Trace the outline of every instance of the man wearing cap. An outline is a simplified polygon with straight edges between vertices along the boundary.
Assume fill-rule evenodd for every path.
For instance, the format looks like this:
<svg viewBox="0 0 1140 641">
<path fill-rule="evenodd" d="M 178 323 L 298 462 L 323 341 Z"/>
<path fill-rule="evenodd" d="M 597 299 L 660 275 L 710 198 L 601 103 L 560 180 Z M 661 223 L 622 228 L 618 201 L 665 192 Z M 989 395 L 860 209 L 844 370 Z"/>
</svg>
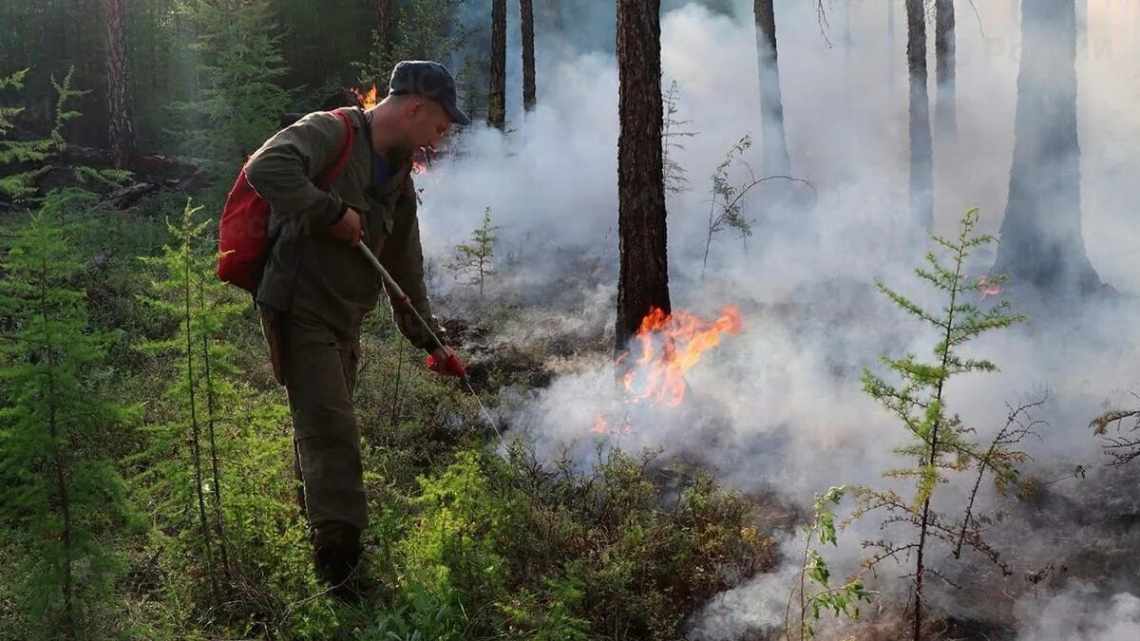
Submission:
<svg viewBox="0 0 1140 641">
<path fill-rule="evenodd" d="M 313 530 L 314 559 L 319 577 L 343 591 L 359 560 L 361 531 L 367 526 L 367 505 L 362 478 L 360 434 L 354 418 L 352 398 L 359 355 L 359 337 L 363 318 L 376 306 L 382 287 L 381 279 L 355 245 L 364 243 L 390 272 L 423 318 L 440 330 L 432 315 L 423 277 L 423 263 L 417 216 L 417 197 L 411 173 L 413 152 L 437 144 L 453 123 L 467 125 L 470 119 L 457 107 L 455 83 L 449 72 L 437 62 L 405 61 L 394 66 L 387 97 L 373 108 L 311 113 L 267 140 L 251 157 L 245 169 L 250 184 L 272 207 L 269 228 L 272 245 L 256 296 L 278 377 L 286 386 L 293 420 L 296 460 L 303 487 L 303 504 Z M 411 311 L 392 299 L 393 315 L 402 334 L 441 363 L 454 353 L 439 347 Z M 326 193 L 313 182 L 339 158 L 348 134 L 342 115 L 347 117 L 353 136 L 344 168 Z"/>
</svg>

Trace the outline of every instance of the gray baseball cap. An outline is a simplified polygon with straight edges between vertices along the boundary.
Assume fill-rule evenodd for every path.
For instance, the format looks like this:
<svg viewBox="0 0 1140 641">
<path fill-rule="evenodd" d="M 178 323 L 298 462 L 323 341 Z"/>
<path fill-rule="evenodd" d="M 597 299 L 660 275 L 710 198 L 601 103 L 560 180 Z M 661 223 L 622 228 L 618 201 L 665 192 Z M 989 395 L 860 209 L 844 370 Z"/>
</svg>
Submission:
<svg viewBox="0 0 1140 641">
<path fill-rule="evenodd" d="M 456 86 L 452 76 L 442 64 L 432 61 L 407 60 L 397 63 L 392 72 L 389 85 L 389 95 L 419 95 L 434 100 L 444 108 L 454 123 L 462 125 L 470 125 L 470 120 L 466 114 L 458 108 Z"/>
</svg>

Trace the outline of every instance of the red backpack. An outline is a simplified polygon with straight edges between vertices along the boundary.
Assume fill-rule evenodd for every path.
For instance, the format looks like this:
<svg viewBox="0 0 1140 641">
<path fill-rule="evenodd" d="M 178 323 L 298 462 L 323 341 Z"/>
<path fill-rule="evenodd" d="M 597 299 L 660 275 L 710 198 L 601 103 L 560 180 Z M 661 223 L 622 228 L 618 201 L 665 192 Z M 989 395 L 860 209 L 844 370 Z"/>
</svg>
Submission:
<svg viewBox="0 0 1140 641">
<path fill-rule="evenodd" d="M 226 198 L 219 225 L 219 253 L 216 272 L 220 279 L 255 294 L 269 251 L 268 226 L 271 206 L 255 190 L 249 182 L 244 164 Z M 317 186 L 327 191 L 346 166 L 355 133 L 346 113 L 338 110 L 333 112 L 343 121 L 347 131 L 344 143 L 335 162 L 320 175 L 316 182 Z"/>
</svg>

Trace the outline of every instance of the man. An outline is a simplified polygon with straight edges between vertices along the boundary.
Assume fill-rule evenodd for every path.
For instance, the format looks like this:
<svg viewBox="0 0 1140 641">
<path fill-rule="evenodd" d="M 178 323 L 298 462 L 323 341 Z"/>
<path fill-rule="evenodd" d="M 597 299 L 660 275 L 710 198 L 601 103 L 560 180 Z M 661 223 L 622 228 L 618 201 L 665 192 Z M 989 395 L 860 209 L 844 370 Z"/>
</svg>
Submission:
<svg viewBox="0 0 1140 641">
<path fill-rule="evenodd" d="M 358 361 L 361 322 L 378 301 L 382 279 L 355 245 L 364 244 L 379 258 L 438 336 L 441 332 L 431 313 L 423 277 L 423 260 L 417 220 L 417 197 L 410 171 L 415 150 L 437 144 L 453 123 L 468 124 L 470 119 L 456 106 L 455 80 L 441 64 L 424 61 L 403 61 L 392 70 L 388 98 L 366 112 L 358 108 L 343 109 L 354 132 L 345 167 L 326 193 L 313 180 L 336 162 L 346 142 L 346 125 L 336 112 L 311 113 L 272 137 L 250 159 L 245 170 L 250 184 L 272 207 L 269 230 L 273 243 L 256 296 L 275 361 L 275 370 L 286 386 L 294 425 L 295 452 L 302 481 L 304 506 L 313 529 L 314 556 L 318 575 L 331 585 L 343 587 L 359 562 L 361 533 L 367 523 L 367 507 L 362 478 L 360 435 L 353 413 L 352 397 Z M 442 364 L 455 353 L 439 346 L 411 311 L 392 299 L 393 313 L 402 334 Z"/>
</svg>

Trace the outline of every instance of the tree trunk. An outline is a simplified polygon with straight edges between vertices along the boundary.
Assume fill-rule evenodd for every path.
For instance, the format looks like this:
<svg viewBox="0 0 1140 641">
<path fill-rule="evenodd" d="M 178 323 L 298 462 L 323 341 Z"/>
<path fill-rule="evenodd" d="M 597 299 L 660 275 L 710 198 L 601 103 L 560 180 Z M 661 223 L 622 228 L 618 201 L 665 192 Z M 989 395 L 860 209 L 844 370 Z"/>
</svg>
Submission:
<svg viewBox="0 0 1140 641">
<path fill-rule="evenodd" d="M 936 32 L 935 36 L 937 96 L 935 110 L 935 123 L 941 132 L 954 135 L 957 129 L 956 114 L 956 54 L 955 9 L 953 0 L 936 0 Z"/>
<path fill-rule="evenodd" d="M 533 0 L 520 0 L 520 7 L 523 65 L 523 97 L 524 111 L 532 111 L 536 103 L 536 93 L 534 35 L 534 19 Z"/>
<path fill-rule="evenodd" d="M 754 7 L 759 75 L 763 164 L 762 171 L 768 175 L 785 175 L 789 173 L 790 162 L 787 150 L 779 72 L 777 42 L 773 0 L 755 0 Z"/>
<path fill-rule="evenodd" d="M 488 101 L 488 124 L 500 130 L 505 129 L 505 78 L 506 56 L 506 0 L 492 0 L 492 22 L 490 82 Z"/>
<path fill-rule="evenodd" d="M 125 38 L 126 0 L 103 0 L 104 15 L 107 41 L 106 48 L 108 124 L 109 145 L 113 153 L 114 163 L 117 168 L 126 168 L 133 152 L 134 140 L 130 111 Z"/>
<path fill-rule="evenodd" d="M 1022 4 L 1022 41 L 1015 122 L 1015 141 L 1008 202 L 1002 226 L 995 270 L 1009 275 L 1015 283 L 1025 283 L 1052 294 L 1087 293 L 1102 285 L 1086 254 L 1081 228 L 1080 151 L 1077 126 L 1076 25 L 1075 0 L 1033 0 Z"/>
<path fill-rule="evenodd" d="M 671 309 L 669 298 L 666 246 L 666 217 L 661 134 L 663 125 L 663 106 L 661 90 L 660 23 L 660 0 L 618 0 L 616 45 L 619 71 L 619 111 L 620 129 L 618 155 L 619 229 L 620 270 L 618 289 L 618 305 L 615 332 L 615 351 L 620 354 L 644 317 L 655 307 L 668 313 Z"/>
<path fill-rule="evenodd" d="M 913 220 L 924 230 L 931 230 L 933 226 L 933 173 L 932 140 L 928 91 L 926 28 L 924 0 L 906 0 L 906 7 L 908 26 L 907 51 L 909 83 L 910 201 Z"/>
<path fill-rule="evenodd" d="M 888 10 L 888 32 L 887 36 L 888 62 L 888 83 L 891 97 L 895 96 L 896 80 L 896 60 L 895 55 L 896 27 L 896 6 L 897 0 L 887 0 Z"/>
<path fill-rule="evenodd" d="M 394 13 L 391 0 L 376 0 L 376 31 L 378 38 L 377 44 L 381 50 L 381 59 L 394 65 L 392 41 L 392 28 Z M 378 80 L 376 84 L 377 92 L 377 99 L 380 100 L 386 97 L 388 88 L 387 83 Z"/>
</svg>

